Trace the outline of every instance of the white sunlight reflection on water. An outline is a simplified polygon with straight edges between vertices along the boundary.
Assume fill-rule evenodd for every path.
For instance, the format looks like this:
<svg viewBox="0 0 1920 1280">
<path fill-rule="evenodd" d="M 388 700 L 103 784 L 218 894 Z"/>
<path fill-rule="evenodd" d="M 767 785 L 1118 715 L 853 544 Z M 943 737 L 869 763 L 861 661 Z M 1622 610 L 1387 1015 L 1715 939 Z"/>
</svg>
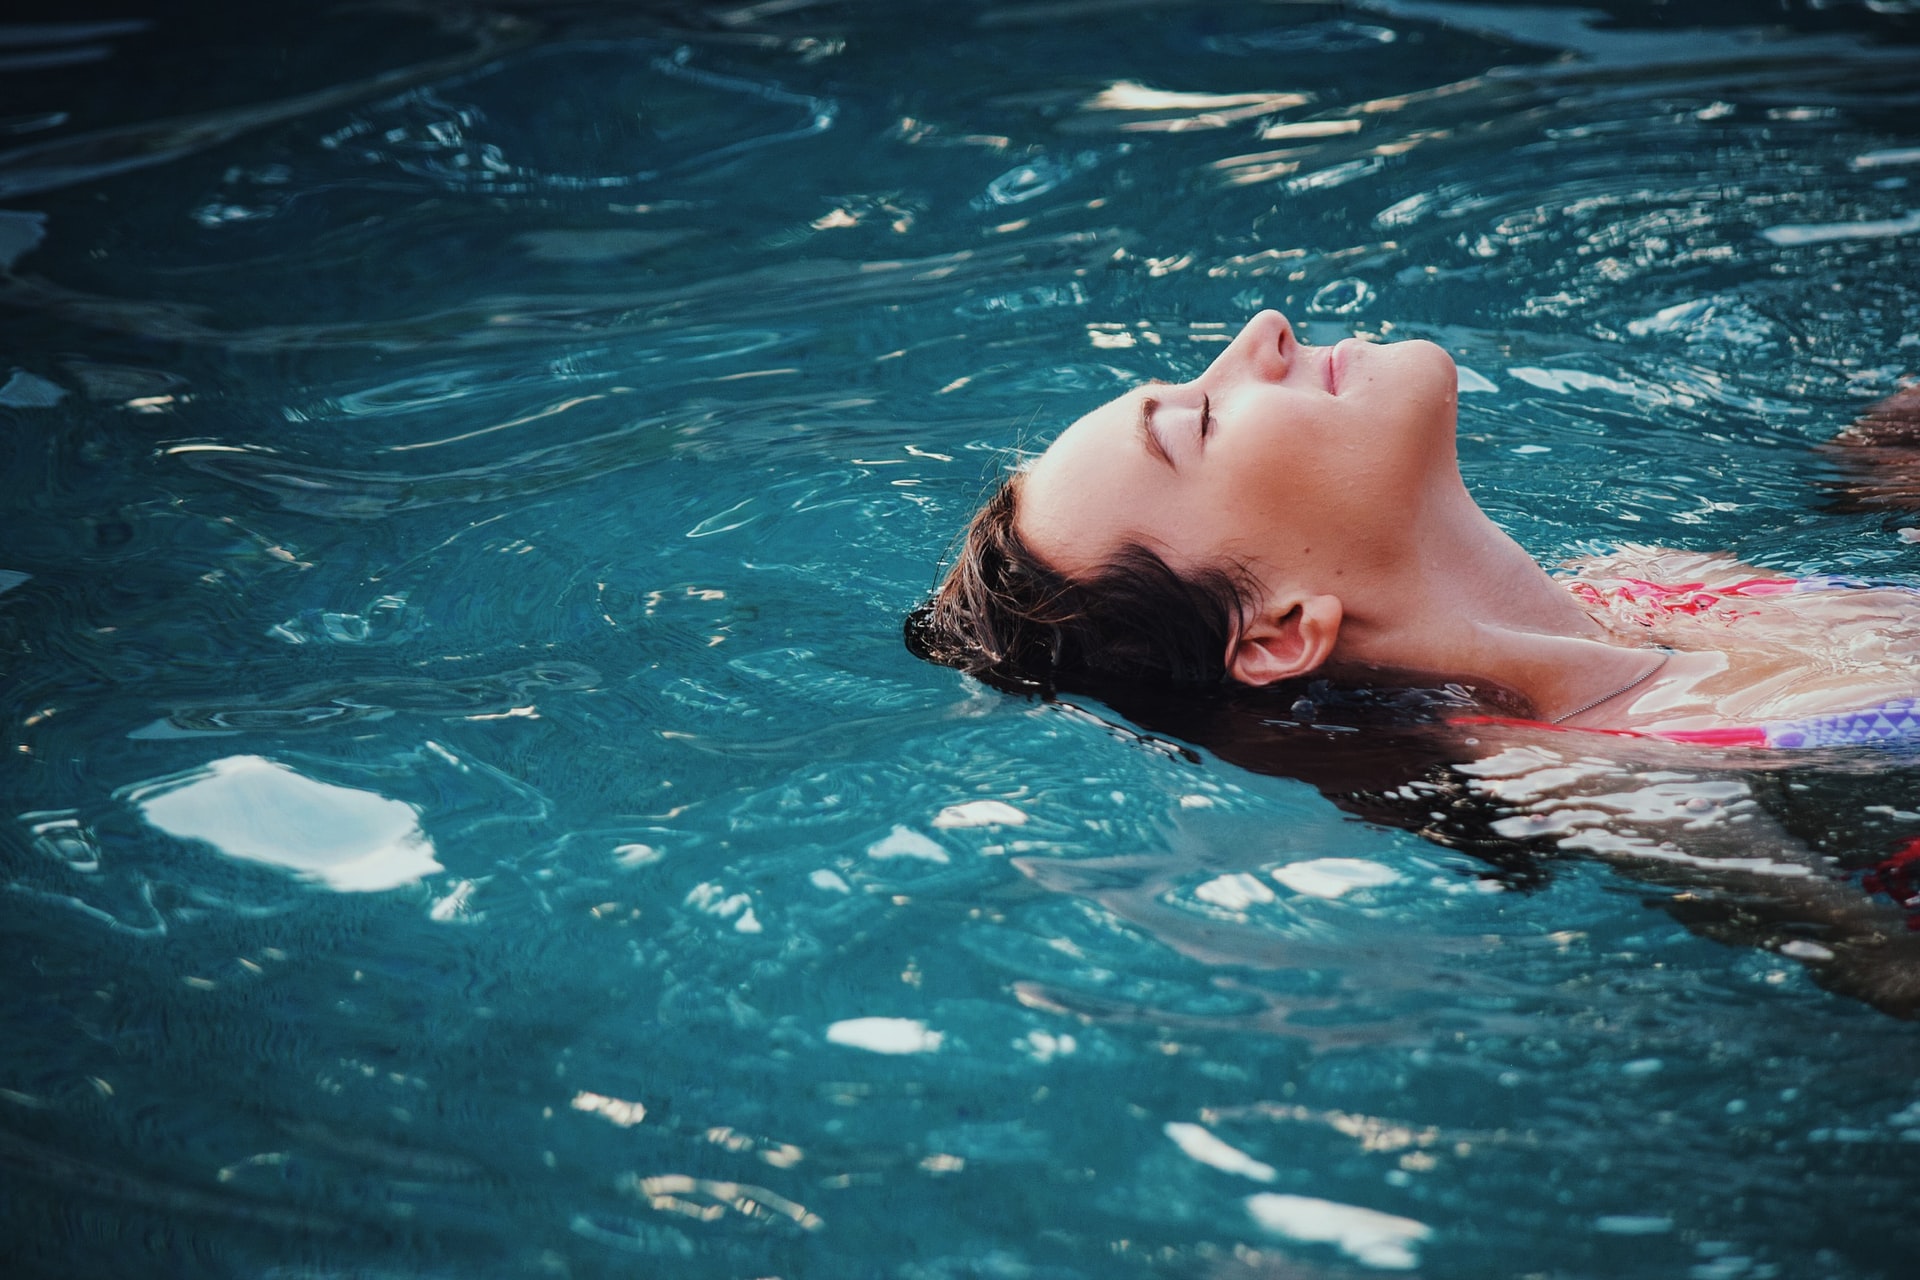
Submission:
<svg viewBox="0 0 1920 1280">
<path fill-rule="evenodd" d="M 204 842 L 228 857 L 281 867 L 337 891 L 358 892 L 392 889 L 443 869 L 409 805 L 366 791 L 346 788 L 308 778 L 285 765 L 257 756 L 235 756 L 213 761 L 205 767 L 139 787 L 128 796 L 151 825 L 175 837 Z"/>
</svg>

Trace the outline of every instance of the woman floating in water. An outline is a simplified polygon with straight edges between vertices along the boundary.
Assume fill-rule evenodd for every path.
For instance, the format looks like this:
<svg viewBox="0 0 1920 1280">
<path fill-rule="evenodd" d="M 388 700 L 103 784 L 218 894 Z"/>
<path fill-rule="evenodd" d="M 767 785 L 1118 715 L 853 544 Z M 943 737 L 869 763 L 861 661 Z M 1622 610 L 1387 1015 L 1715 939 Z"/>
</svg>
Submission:
<svg viewBox="0 0 1920 1280">
<path fill-rule="evenodd" d="M 1492 522 L 1469 495 L 1456 463 L 1456 366 L 1431 342 L 1302 344 L 1279 312 L 1257 314 L 1203 374 L 1186 383 L 1145 385 L 1087 414 L 996 492 L 970 524 L 955 566 L 907 627 L 916 652 L 993 680 L 1037 689 L 1098 688 L 1118 682 L 1263 688 L 1317 674 L 1343 685 L 1467 689 L 1482 715 L 1725 746 L 1782 747 L 1920 741 L 1920 592 L 1839 577 L 1791 578 L 1716 556 L 1636 549 L 1581 564 L 1556 579 Z M 1880 456 L 1911 473 L 1917 401 L 1895 399 L 1828 446 L 1851 459 L 1857 499 L 1875 497 L 1861 458 Z"/>
<path fill-rule="evenodd" d="M 1793 578 L 1714 555 L 1632 548 L 1549 575 L 1475 504 L 1457 468 L 1455 365 L 1432 343 L 1302 345 L 1279 313 L 1255 316 L 1205 372 L 1188 383 L 1145 385 L 1086 415 L 995 492 L 969 525 L 954 566 L 905 627 L 913 651 L 1007 688 L 1095 694 L 1146 731 L 1206 747 L 1234 765 L 1310 782 L 1347 811 L 1474 852 L 1513 888 L 1540 884 L 1555 854 L 1600 855 L 1637 877 L 1679 889 L 1662 901 L 1692 929 L 1801 960 L 1825 984 L 1905 1016 L 1920 1014 L 1920 880 L 1920 773 L 1903 768 L 1861 780 L 1823 754 L 1758 748 L 1920 744 L 1920 591 L 1840 577 Z M 1829 498 L 1843 509 L 1911 508 L 1920 494 L 1920 388 L 1875 407 L 1824 449 L 1836 465 Z M 1165 922 L 1145 893 L 1139 923 Z M 1125 893 L 1101 899 L 1126 914 Z"/>
</svg>

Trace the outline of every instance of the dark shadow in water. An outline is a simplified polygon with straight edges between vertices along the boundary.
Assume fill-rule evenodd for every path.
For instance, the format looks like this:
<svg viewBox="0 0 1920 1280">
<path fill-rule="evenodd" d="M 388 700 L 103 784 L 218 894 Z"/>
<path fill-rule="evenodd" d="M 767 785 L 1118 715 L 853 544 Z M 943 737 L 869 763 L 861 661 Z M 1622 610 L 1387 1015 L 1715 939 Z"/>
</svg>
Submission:
<svg viewBox="0 0 1920 1280">
<path fill-rule="evenodd" d="M 499 16 L 428 7 L 446 33 L 469 44 L 466 51 L 284 98 L 125 125 L 34 144 L 0 153 L 0 199 L 13 199 L 75 186 L 174 162 L 208 150 L 255 131 L 385 94 L 392 94 L 471 69 L 532 38 L 536 29 Z"/>
<path fill-rule="evenodd" d="M 1409 696 L 1341 697 L 1323 683 L 1277 690 L 1195 692 L 1108 688 L 1093 692 L 1136 731 L 1190 745 L 1253 773 L 1308 782 L 1346 813 L 1468 853 L 1488 865 L 1488 874 L 1516 891 L 1546 890 L 1556 862 L 1569 856 L 1599 857 L 1629 878 L 1663 890 L 1648 899 L 1698 934 L 1733 945 L 1769 949 L 1801 963 L 1822 986 L 1903 1018 L 1920 1017 L 1920 936 L 1901 907 L 1901 851 L 1920 847 L 1920 770 L 1911 754 L 1870 750 L 1782 753 L 1721 751 L 1542 726 L 1407 722 Z M 1154 893 L 1129 893 L 1100 899 L 1126 916 L 1125 899 L 1151 905 Z"/>
</svg>

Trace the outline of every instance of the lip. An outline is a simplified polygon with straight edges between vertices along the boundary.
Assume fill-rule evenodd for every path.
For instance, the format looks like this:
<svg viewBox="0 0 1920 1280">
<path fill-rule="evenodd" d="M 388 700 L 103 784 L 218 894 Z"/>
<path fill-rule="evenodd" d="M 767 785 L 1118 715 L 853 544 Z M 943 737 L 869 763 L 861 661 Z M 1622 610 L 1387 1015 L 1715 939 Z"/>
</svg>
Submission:
<svg viewBox="0 0 1920 1280">
<path fill-rule="evenodd" d="M 1329 395 L 1337 395 L 1342 362 L 1342 351 L 1348 340 L 1344 340 L 1329 348 L 1324 367 L 1324 377 Z"/>
</svg>

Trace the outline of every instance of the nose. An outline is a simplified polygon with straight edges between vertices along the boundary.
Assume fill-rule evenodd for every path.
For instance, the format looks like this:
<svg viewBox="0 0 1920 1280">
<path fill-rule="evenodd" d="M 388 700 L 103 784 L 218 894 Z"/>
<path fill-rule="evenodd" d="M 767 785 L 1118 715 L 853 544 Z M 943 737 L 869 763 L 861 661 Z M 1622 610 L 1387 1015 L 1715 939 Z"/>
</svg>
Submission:
<svg viewBox="0 0 1920 1280">
<path fill-rule="evenodd" d="M 1248 375 L 1264 380 L 1279 380 L 1285 377 L 1299 345 L 1287 318 L 1276 310 L 1266 309 L 1255 314 L 1208 368 L 1211 375 L 1217 371 L 1220 376 Z"/>
</svg>

